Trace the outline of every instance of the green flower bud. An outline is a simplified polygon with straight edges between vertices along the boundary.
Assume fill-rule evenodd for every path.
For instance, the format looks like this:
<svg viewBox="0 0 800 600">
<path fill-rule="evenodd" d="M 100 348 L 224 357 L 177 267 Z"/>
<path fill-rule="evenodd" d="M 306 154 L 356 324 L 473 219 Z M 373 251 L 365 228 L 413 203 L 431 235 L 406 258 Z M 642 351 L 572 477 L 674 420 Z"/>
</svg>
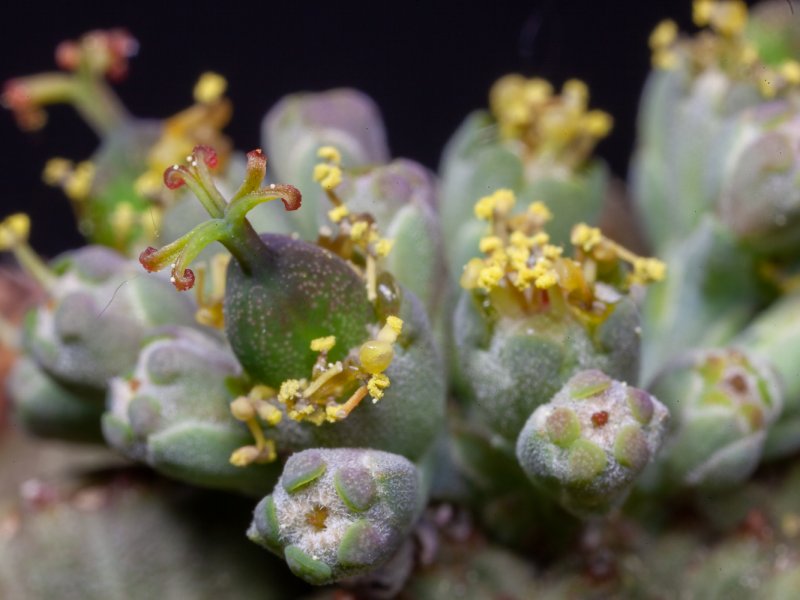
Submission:
<svg viewBox="0 0 800 600">
<path fill-rule="evenodd" d="M 292 223 L 304 239 L 315 239 L 318 232 L 318 216 L 327 212 L 328 204 L 320 187 L 312 178 L 315 164 L 319 162 L 317 151 L 321 146 L 335 146 L 340 152 L 347 167 L 355 168 L 386 163 L 390 157 L 382 121 L 378 108 L 367 95 L 352 89 L 337 89 L 319 93 L 301 93 L 285 97 L 268 112 L 262 124 L 262 145 L 272 158 L 271 169 L 277 179 L 295 182 L 302 193 L 305 210 L 291 217 Z"/>
<path fill-rule="evenodd" d="M 660 447 L 669 413 L 663 405 L 644 391 L 614 380 L 598 370 L 579 371 L 548 403 L 536 408 L 517 439 L 517 458 L 530 479 L 558 499 L 564 508 L 581 517 L 605 513 L 622 503 L 639 474 L 653 459 Z"/>
<path fill-rule="evenodd" d="M 130 376 L 112 379 L 107 402 L 108 409 L 103 418 L 103 431 L 108 443 L 131 458 L 146 463 L 158 471 L 177 479 L 202 486 L 239 491 L 250 494 L 262 494 L 272 486 L 280 470 L 276 464 L 257 464 L 245 470 L 235 466 L 229 460 L 233 452 L 250 441 L 249 432 L 243 424 L 235 420 L 230 411 L 230 403 L 235 398 L 229 383 L 241 375 L 241 369 L 229 350 L 216 339 L 189 329 L 176 329 L 152 340 L 144 346 L 134 369 Z"/>
<path fill-rule="evenodd" d="M 783 390 L 784 406 L 778 419 L 768 431 L 764 454 L 765 458 L 781 458 L 792 454 L 800 448 L 800 374 L 797 367 L 800 362 L 800 330 L 800 294 L 794 293 L 782 298 L 760 314 L 755 320 L 732 341 L 737 347 L 746 348 L 748 353 L 758 357 L 773 368 L 780 378 L 781 386 Z"/>
<path fill-rule="evenodd" d="M 103 438 L 100 428 L 100 421 L 104 408 L 102 401 L 95 397 L 81 396 L 61 386 L 47 375 L 29 358 L 20 357 L 9 374 L 7 383 L 9 395 L 14 403 L 14 412 L 16 417 L 29 432 L 41 437 L 86 442 L 102 442 Z"/>
<path fill-rule="evenodd" d="M 125 373 L 134 363 L 142 341 L 156 328 L 166 325 L 194 325 L 194 306 L 188 298 L 176 297 L 167 281 L 160 277 L 143 275 L 137 267 L 112 250 L 97 246 L 89 246 L 60 256 L 52 263 L 53 277 L 47 288 L 49 300 L 30 313 L 25 326 L 24 347 L 39 366 L 58 383 L 81 393 L 93 393 L 100 398 L 104 397 L 107 379 Z"/>
<path fill-rule="evenodd" d="M 287 461 L 282 475 L 272 494 L 263 499 L 255 509 L 253 522 L 248 532 L 250 539 L 284 558 L 292 571 L 299 577 L 315 585 L 322 585 L 371 571 L 381 566 L 398 550 L 410 532 L 424 504 L 424 494 L 417 468 L 405 458 L 389 453 L 366 449 L 312 449 L 295 454 Z"/>
<path fill-rule="evenodd" d="M 639 334 L 639 314 L 634 304 L 628 297 L 616 296 L 608 306 L 609 315 L 597 325 L 589 325 L 571 311 L 562 311 L 551 305 L 547 310 L 511 318 L 492 312 L 488 314 L 480 304 L 487 302 L 465 291 L 460 298 L 454 317 L 455 344 L 460 360 L 460 368 L 472 399 L 480 410 L 480 417 L 495 431 L 511 441 L 515 439 L 530 415 L 537 407 L 549 401 L 574 373 L 587 369 L 599 369 L 618 379 L 636 380 L 638 376 Z"/>
<path fill-rule="evenodd" d="M 652 391 L 670 408 L 673 418 L 672 429 L 661 460 L 664 480 L 667 484 L 705 489 L 722 489 L 740 484 L 750 476 L 760 461 L 767 432 L 780 415 L 783 403 L 783 394 L 775 374 L 770 367 L 746 351 L 736 348 L 699 351 L 664 371 L 652 386 Z"/>
</svg>

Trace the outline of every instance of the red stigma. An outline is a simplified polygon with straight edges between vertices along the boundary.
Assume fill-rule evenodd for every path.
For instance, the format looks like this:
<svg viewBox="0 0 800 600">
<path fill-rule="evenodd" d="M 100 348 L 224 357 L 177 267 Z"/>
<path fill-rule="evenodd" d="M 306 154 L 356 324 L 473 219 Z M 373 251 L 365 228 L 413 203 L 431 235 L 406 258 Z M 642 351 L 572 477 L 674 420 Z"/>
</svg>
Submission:
<svg viewBox="0 0 800 600">
<path fill-rule="evenodd" d="M 609 413 L 606 411 L 600 411 L 591 415 L 591 420 L 594 427 L 601 427 L 605 425 L 608 421 L 609 417 Z"/>
<path fill-rule="evenodd" d="M 139 261 L 142 266 L 149 272 L 154 272 L 158 270 L 157 265 L 152 261 L 153 255 L 157 253 L 157 249 L 153 247 L 149 247 L 140 253 L 139 257 Z"/>
<path fill-rule="evenodd" d="M 302 196 L 299 190 L 293 186 L 289 185 L 281 186 L 288 192 L 285 196 L 280 198 L 284 205 L 286 211 L 293 211 L 300 208 L 302 201 Z"/>
<path fill-rule="evenodd" d="M 191 269 L 185 269 L 182 276 L 178 277 L 177 274 L 173 272 L 173 276 L 171 280 L 175 288 L 179 291 L 186 291 L 192 288 L 195 282 L 195 275 Z"/>
<path fill-rule="evenodd" d="M 171 190 L 174 190 L 179 188 L 185 184 L 184 173 L 183 174 L 184 169 L 177 165 L 173 165 L 165 170 L 163 179 L 166 187 Z"/>
<path fill-rule="evenodd" d="M 218 163 L 218 157 L 216 152 L 212 147 L 204 145 L 199 145 L 194 148 L 192 153 L 194 157 L 202 160 L 209 168 L 214 169 Z"/>
</svg>

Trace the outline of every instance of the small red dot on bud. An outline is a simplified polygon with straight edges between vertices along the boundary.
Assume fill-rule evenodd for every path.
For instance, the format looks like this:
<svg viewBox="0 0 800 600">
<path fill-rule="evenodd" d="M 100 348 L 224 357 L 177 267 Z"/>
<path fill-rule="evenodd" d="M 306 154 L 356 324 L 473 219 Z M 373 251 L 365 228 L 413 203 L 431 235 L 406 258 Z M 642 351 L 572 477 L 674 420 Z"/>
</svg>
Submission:
<svg viewBox="0 0 800 600">
<path fill-rule="evenodd" d="M 608 421 L 609 417 L 609 413 L 606 411 L 600 411 L 591 415 L 591 419 L 592 423 L 595 427 L 601 427 L 605 425 Z"/>
</svg>

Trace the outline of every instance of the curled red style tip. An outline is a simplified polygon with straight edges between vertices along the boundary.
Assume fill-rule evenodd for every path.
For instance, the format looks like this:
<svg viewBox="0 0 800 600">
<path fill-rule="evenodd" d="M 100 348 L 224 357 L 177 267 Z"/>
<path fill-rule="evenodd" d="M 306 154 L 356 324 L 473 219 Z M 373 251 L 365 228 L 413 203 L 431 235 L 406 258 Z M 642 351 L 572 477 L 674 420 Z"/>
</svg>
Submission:
<svg viewBox="0 0 800 600">
<path fill-rule="evenodd" d="M 149 247 L 140 253 L 139 257 L 139 261 L 142 266 L 149 272 L 154 272 L 158 270 L 157 265 L 153 261 L 154 256 L 153 255 L 157 253 L 157 249 L 153 247 Z"/>
<path fill-rule="evenodd" d="M 80 59 L 80 50 L 77 44 L 73 41 L 65 41 L 58 44 L 55 53 L 55 60 L 58 67 L 65 70 L 73 71 L 78 68 Z"/>
<path fill-rule="evenodd" d="M 185 184 L 185 169 L 178 165 L 174 165 L 167 168 L 164 173 L 164 183 L 167 188 L 171 190 L 174 190 L 179 188 Z"/>
<path fill-rule="evenodd" d="M 214 169 L 218 163 L 218 157 L 216 152 L 212 147 L 204 145 L 199 145 L 194 147 L 192 154 L 194 158 L 202 160 L 209 168 Z"/>
<path fill-rule="evenodd" d="M 192 270 L 187 268 L 180 277 L 174 270 L 171 280 L 175 288 L 179 291 L 186 291 L 192 288 L 195 282 L 195 276 Z"/>
<path fill-rule="evenodd" d="M 286 185 L 281 187 L 283 187 L 287 193 L 282 197 L 280 198 L 284 205 L 286 211 L 293 211 L 299 209 L 301 206 L 302 200 L 302 196 L 299 190 L 293 186 L 289 185 Z"/>
</svg>

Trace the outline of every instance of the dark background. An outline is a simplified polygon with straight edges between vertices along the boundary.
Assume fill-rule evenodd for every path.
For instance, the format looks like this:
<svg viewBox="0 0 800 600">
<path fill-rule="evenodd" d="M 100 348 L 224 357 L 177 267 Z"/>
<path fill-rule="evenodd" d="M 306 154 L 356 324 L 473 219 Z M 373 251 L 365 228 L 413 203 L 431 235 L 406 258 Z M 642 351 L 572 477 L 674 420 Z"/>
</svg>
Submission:
<svg viewBox="0 0 800 600">
<path fill-rule="evenodd" d="M 64 4 L 33 3 L 15 7 L 12 15 L 5 14 L 0 25 L 0 79 L 52 69 L 55 44 L 92 28 L 124 26 L 141 42 L 139 55 L 133 59 L 129 76 L 116 90 L 134 115 L 161 117 L 170 115 L 191 104 L 191 89 L 201 71 L 214 70 L 227 76 L 236 113 L 227 131 L 241 150 L 259 146 L 259 124 L 264 112 L 286 93 L 303 90 L 322 90 L 337 86 L 354 86 L 370 94 L 382 109 L 393 155 L 411 157 L 435 169 L 444 143 L 469 111 L 486 105 L 488 88 L 498 77 L 510 72 L 544 76 L 557 85 L 574 76 L 590 84 L 592 106 L 610 111 L 615 119 L 614 132 L 598 149 L 617 175 L 624 176 L 633 141 L 638 97 L 649 67 L 648 34 L 662 18 L 673 17 L 683 29 L 690 28 L 691 0 L 552 0 L 480 3 L 336 2 L 230 2 L 165 4 L 150 8 L 140 2 L 123 2 L 79 9 Z M 70 108 L 50 108 L 48 126 L 34 134 L 19 132 L 9 112 L 0 111 L 0 216 L 22 209 L 34 217 L 33 244 L 45 255 L 80 244 L 65 196 L 41 183 L 40 173 L 47 158 L 58 155 L 78 161 L 90 157 L 97 140 Z"/>
</svg>

